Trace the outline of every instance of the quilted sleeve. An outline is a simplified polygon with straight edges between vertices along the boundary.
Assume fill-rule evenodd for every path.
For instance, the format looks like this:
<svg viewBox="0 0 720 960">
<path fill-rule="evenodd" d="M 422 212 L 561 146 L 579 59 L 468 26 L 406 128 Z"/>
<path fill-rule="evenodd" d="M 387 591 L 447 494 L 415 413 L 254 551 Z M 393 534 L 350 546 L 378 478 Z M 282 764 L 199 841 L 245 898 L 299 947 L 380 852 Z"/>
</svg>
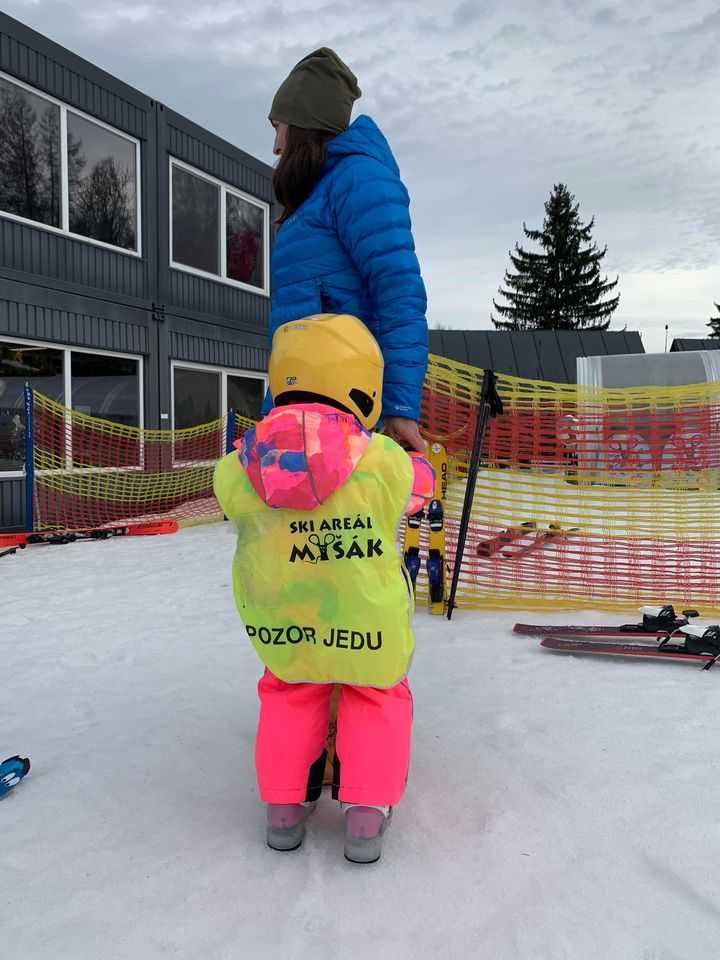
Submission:
<svg viewBox="0 0 720 960">
<path fill-rule="evenodd" d="M 408 192 L 397 174 L 374 158 L 356 155 L 349 158 L 337 168 L 335 188 L 330 192 L 330 203 L 339 237 L 366 285 L 373 313 L 373 327 L 385 360 L 385 373 L 383 395 L 383 417 L 398 416 L 418 420 L 422 387 L 427 365 L 428 341 L 426 314 L 427 300 L 411 229 Z"/>
</svg>

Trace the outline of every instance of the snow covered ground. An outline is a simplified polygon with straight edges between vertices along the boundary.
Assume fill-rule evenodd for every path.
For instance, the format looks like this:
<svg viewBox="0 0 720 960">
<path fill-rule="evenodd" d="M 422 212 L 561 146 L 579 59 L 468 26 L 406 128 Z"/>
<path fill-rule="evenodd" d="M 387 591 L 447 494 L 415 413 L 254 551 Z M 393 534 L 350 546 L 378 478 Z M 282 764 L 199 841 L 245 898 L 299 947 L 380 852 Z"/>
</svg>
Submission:
<svg viewBox="0 0 720 960">
<path fill-rule="evenodd" d="M 343 861 L 341 811 L 325 796 L 302 851 L 282 856 L 264 847 L 262 810 L 256 798 L 252 757 L 259 664 L 239 628 L 229 588 L 232 535 L 224 525 L 162 537 L 32 548 L 0 561 L 2 688 L 0 696 L 0 758 L 19 752 L 33 761 L 31 774 L 0 804 L 0 927 L 4 951 L 27 960 L 122 960 L 171 956 L 190 960 L 370 958 L 377 960 L 474 957 L 510 960 L 713 960 L 720 955 L 720 751 L 716 727 L 720 697 L 720 669 L 706 672 L 685 664 L 565 657 L 508 632 L 514 619 L 546 619 L 536 614 L 461 613 L 449 624 L 419 613 L 413 679 L 416 717 L 413 766 L 406 798 L 397 810 L 381 863 L 362 868 Z M 561 622 L 598 622 L 597 612 L 554 618 Z"/>
</svg>

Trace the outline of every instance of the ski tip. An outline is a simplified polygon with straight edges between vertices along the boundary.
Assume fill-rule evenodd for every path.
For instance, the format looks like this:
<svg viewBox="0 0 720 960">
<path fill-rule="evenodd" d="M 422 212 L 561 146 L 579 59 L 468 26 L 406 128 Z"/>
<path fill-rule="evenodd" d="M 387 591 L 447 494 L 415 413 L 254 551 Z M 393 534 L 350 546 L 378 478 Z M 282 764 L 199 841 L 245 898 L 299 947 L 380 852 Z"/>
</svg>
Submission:
<svg viewBox="0 0 720 960">
<path fill-rule="evenodd" d="M 4 548 L 13 549 L 23 549 L 26 545 L 28 534 L 24 533 L 18 534 L 0 534 L 0 549 Z"/>
<path fill-rule="evenodd" d="M 152 521 L 133 524 L 128 524 L 128 535 L 133 536 L 146 536 L 168 534 L 176 533 L 179 528 L 178 520 L 164 520 L 162 521 Z"/>
</svg>

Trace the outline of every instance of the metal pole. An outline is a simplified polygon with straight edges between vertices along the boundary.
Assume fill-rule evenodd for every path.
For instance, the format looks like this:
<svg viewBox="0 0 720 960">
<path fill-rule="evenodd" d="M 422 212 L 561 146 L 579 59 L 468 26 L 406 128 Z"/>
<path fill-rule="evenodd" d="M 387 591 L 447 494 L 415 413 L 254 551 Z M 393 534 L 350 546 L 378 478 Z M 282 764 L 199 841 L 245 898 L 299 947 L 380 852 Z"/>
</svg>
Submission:
<svg viewBox="0 0 720 960">
<path fill-rule="evenodd" d="M 502 412 L 502 403 L 496 391 L 496 378 L 493 370 L 485 369 L 483 383 L 481 391 L 472 452 L 468 470 L 468 476 L 455 556 L 451 587 L 447 608 L 447 619 L 451 620 L 456 595 L 471 513 L 484 438 L 489 419 Z"/>
<path fill-rule="evenodd" d="M 667 323 L 665 326 L 665 352 L 667 352 L 668 348 L 668 332 L 669 326 Z"/>
<path fill-rule="evenodd" d="M 229 408 L 227 415 L 225 445 L 225 450 L 226 454 L 233 452 L 234 448 L 236 423 L 236 414 L 233 408 Z M 227 521 L 228 517 L 223 514 L 223 520 Z"/>
<path fill-rule="evenodd" d="M 230 453 L 233 451 L 234 447 L 236 423 L 236 412 L 231 408 L 228 412 L 227 416 L 225 452 Z"/>
<path fill-rule="evenodd" d="M 33 394 L 32 389 L 26 381 L 24 392 L 25 420 L 25 522 L 26 532 L 34 532 L 34 448 L 33 425 Z"/>
</svg>

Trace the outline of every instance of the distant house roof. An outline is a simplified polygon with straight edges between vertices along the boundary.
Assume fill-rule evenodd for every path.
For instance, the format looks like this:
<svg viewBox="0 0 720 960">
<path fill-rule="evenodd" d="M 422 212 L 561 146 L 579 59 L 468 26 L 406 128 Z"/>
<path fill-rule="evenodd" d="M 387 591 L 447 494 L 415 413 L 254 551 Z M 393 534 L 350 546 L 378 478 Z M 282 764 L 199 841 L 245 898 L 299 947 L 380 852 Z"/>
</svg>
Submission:
<svg viewBox="0 0 720 960">
<path fill-rule="evenodd" d="M 720 338 L 700 339 L 679 338 L 674 340 L 670 348 L 671 352 L 684 351 L 696 351 L 720 349 Z"/>
<path fill-rule="evenodd" d="M 591 356 L 629 354 L 641 354 L 645 353 L 639 332 L 544 331 L 521 332 L 478 330 L 430 330 L 430 352 L 479 367 L 490 367 L 496 372 L 527 378 L 563 383 L 576 383 L 576 360 L 578 356 Z"/>
</svg>

